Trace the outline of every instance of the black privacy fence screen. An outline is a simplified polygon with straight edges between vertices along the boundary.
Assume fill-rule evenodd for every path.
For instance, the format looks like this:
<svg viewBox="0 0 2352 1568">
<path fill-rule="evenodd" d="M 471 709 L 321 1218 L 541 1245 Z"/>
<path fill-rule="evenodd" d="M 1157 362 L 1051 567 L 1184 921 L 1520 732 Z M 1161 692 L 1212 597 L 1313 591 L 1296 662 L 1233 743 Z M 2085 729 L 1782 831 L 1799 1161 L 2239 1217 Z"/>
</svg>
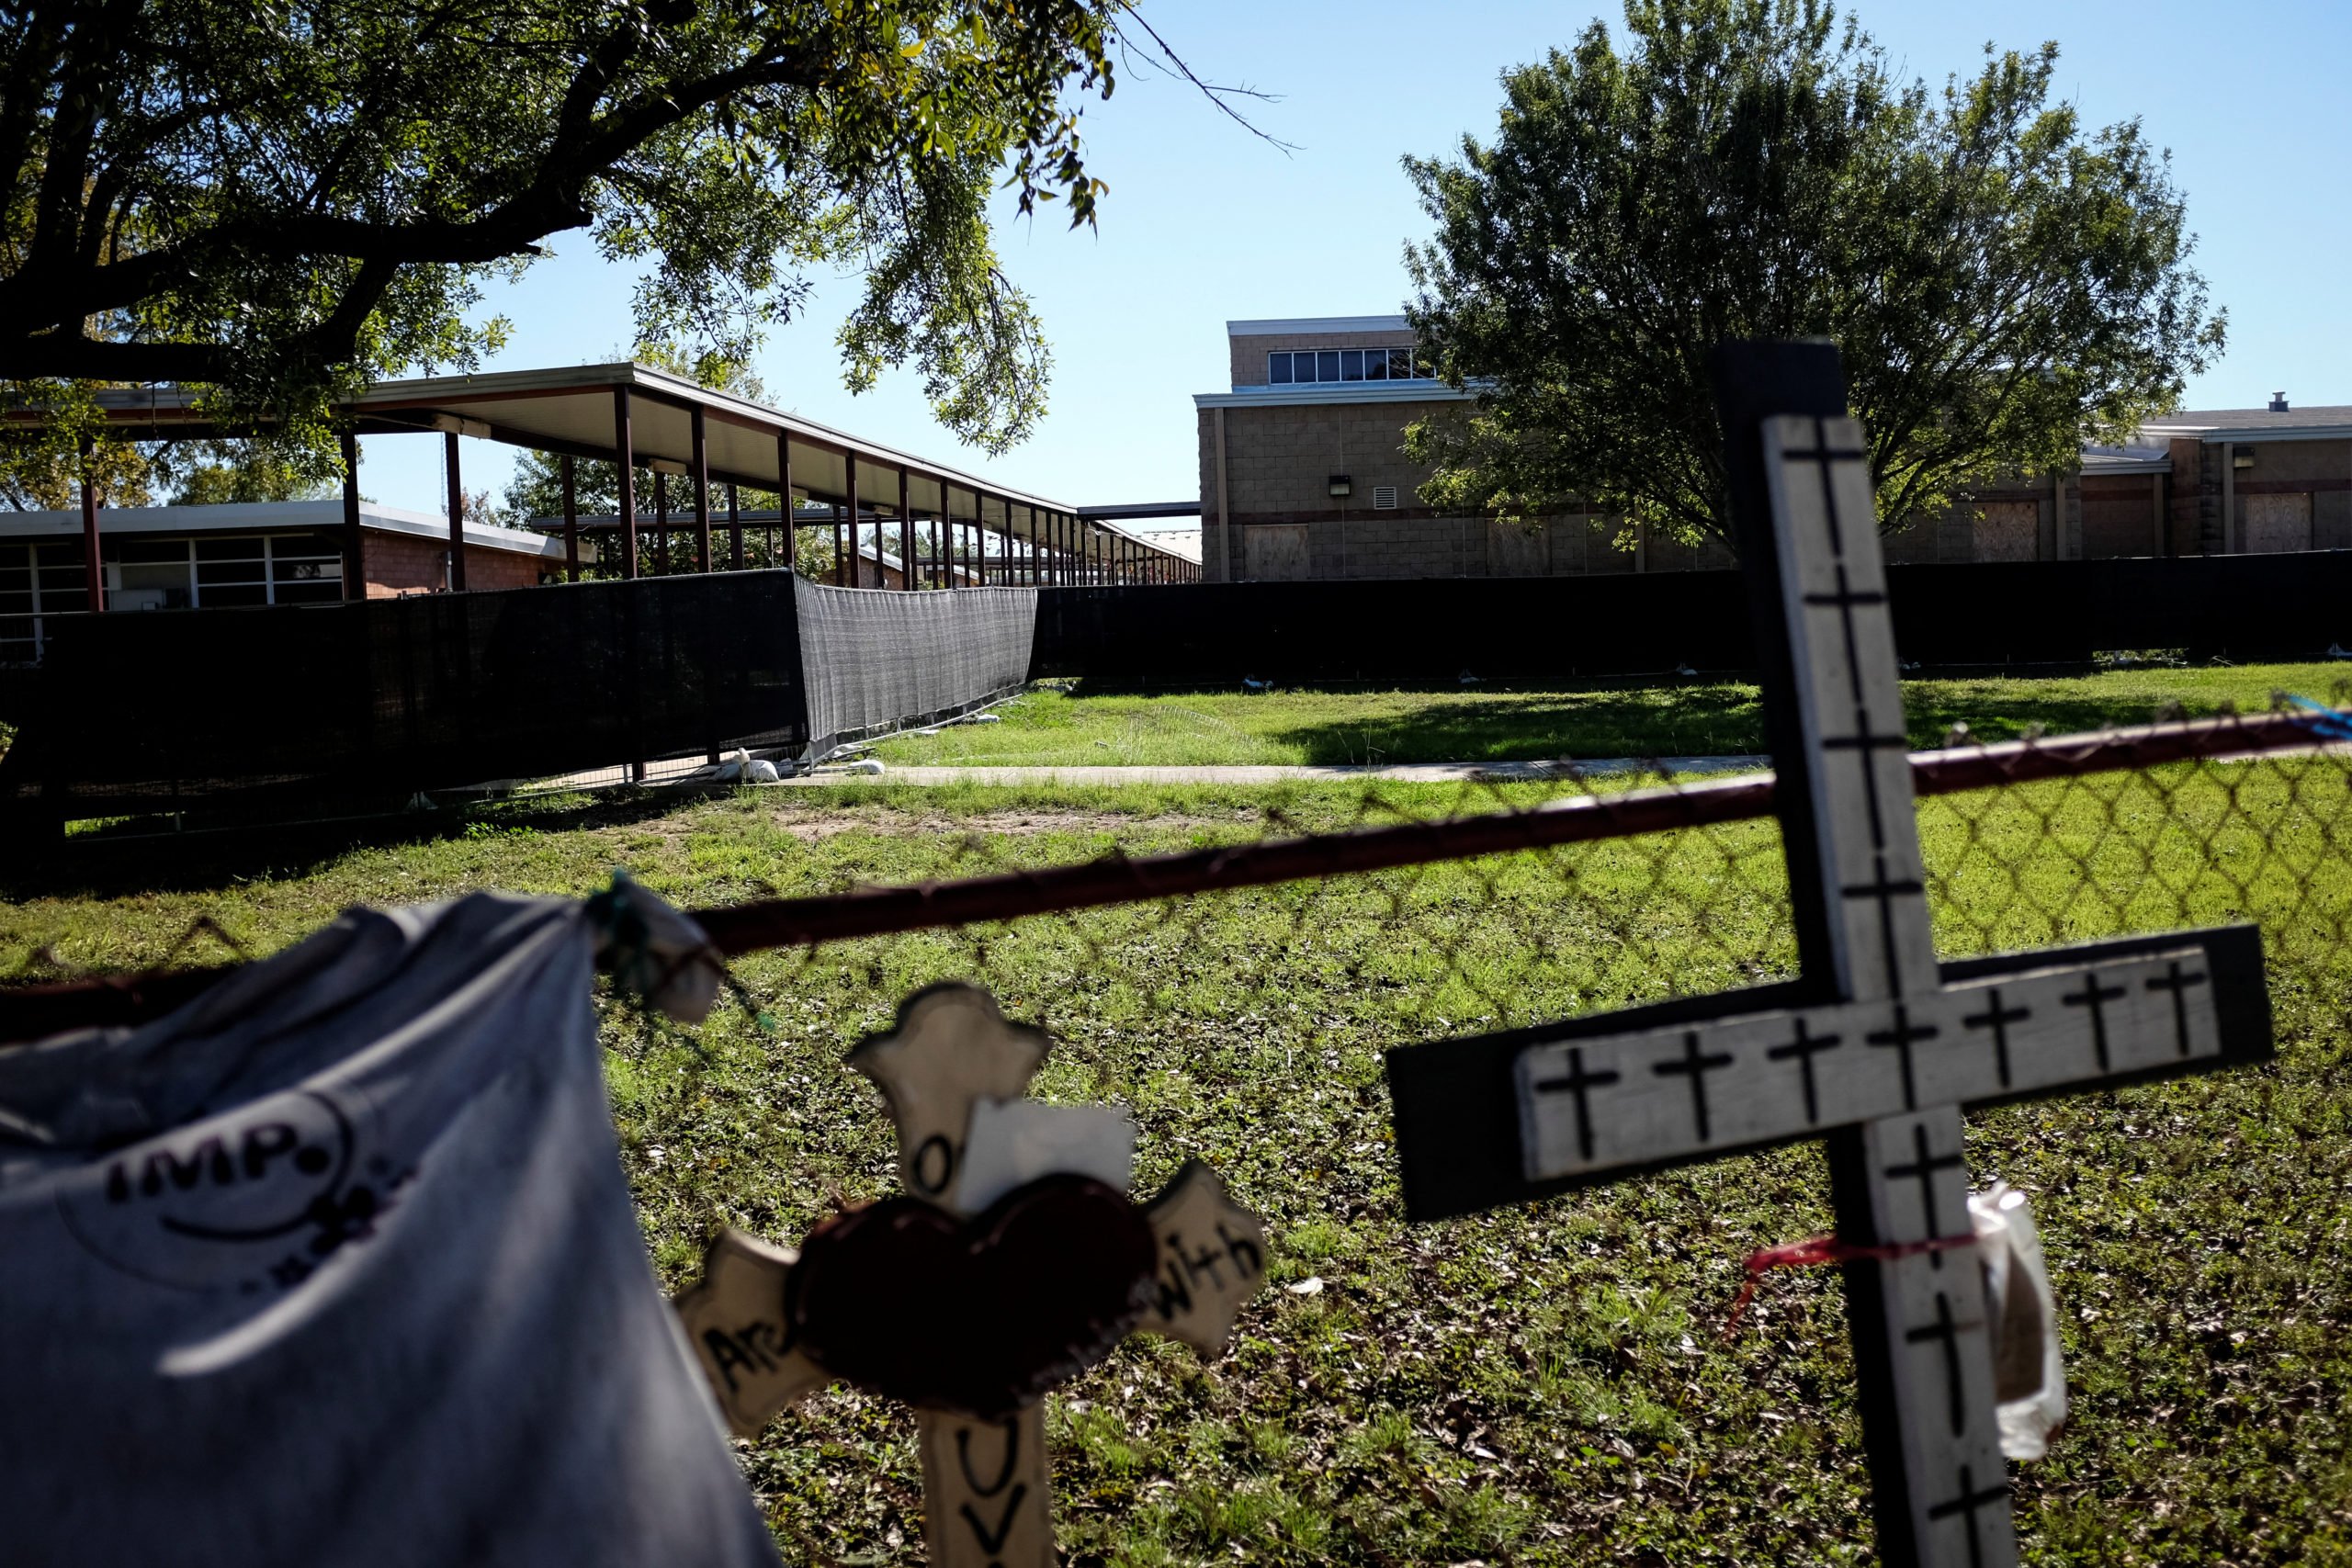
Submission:
<svg viewBox="0 0 2352 1568">
<path fill-rule="evenodd" d="M 57 617 L 42 665 L 0 669 L 0 721 L 17 733 L 0 761 L 0 811 L 30 825 L 156 812 L 364 813 L 439 792 L 541 780 L 587 786 L 677 776 L 739 747 L 808 761 L 859 738 L 961 715 L 1042 676 L 1164 685 L 1516 682 L 1752 666 L 1746 599 L 1738 573 L 1704 571 L 1589 577 L 899 592 L 823 588 L 779 570 L 309 606 Z M 2188 659 L 2316 658 L 2352 637 L 2352 552 L 1890 568 L 1900 654 L 1925 667 L 2082 663 L 2109 651 L 2161 649 Z"/>
<path fill-rule="evenodd" d="M 1754 668 L 1749 607 L 1738 572 L 1706 570 L 1541 578 L 1482 578 L 1051 589 L 1042 592 L 1034 675 L 1178 686 L 1255 679 L 1285 683 L 1511 682 Z M 2237 660 L 2319 657 L 2334 643 L 2352 648 L 2352 550 L 2271 555 L 1889 566 L 1887 576 L 1901 658 L 1928 667 L 2083 663 L 2106 651 L 2157 649 Z"/>
<path fill-rule="evenodd" d="M 828 589 L 778 570 L 268 609 L 59 617 L 43 665 L 0 683 L 17 739 L 0 759 L 0 809 L 31 823 L 160 812 L 385 810 L 423 793 L 521 781 L 622 782 L 668 761 L 697 765 L 738 747 L 805 759 L 841 739 L 961 713 L 1022 683 L 1029 660 L 1036 591 L 998 588 L 927 594 Z"/>
</svg>

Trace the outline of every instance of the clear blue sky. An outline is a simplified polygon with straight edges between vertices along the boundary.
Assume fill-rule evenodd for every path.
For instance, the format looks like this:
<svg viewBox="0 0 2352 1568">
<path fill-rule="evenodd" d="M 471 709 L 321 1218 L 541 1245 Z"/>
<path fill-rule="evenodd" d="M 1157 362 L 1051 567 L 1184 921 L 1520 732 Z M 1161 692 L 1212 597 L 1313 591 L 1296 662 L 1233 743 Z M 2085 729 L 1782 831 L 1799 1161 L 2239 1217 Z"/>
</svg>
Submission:
<svg viewBox="0 0 2352 1568">
<path fill-rule="evenodd" d="M 1566 44 L 1594 17 L 1620 22 L 1618 6 L 1512 0 L 1452 0 L 1442 7 L 1388 0 L 1147 0 L 1148 14 L 1204 76 L 1278 95 L 1249 112 L 1289 153 L 1249 137 L 1180 84 L 1139 69 L 1086 113 L 1094 171 L 1111 183 L 1097 233 L 1071 233 L 1053 220 L 1000 230 L 1007 269 L 1035 298 L 1055 348 L 1052 412 L 1027 444 L 1001 459 L 965 451 L 933 420 L 911 374 L 854 399 L 842 389 L 832 333 L 854 295 L 854 279 L 822 279 L 810 314 L 774 335 L 758 364 L 774 402 L 813 418 L 1079 504 L 1193 498 L 1198 491 L 1193 393 L 1226 385 L 1226 319 L 1396 311 L 1407 288 L 1400 252 L 1427 228 L 1398 164 L 1403 154 L 1448 152 L 1464 133 L 1491 133 L 1501 71 Z M 2173 156 L 2199 243 L 2196 262 L 2231 317 L 2227 356 L 2188 389 L 2188 407 L 2255 406 L 2281 387 L 2300 404 L 2352 403 L 2352 213 L 2342 157 L 2352 145 L 2352 6 L 2342 0 L 2273 0 L 2242 12 L 2164 0 L 1869 1 L 1849 7 L 1908 76 L 1973 71 L 1984 45 L 2061 44 L 2060 85 L 2094 126 L 2135 117 Z M 629 340 L 629 274 L 602 265 L 580 235 L 555 239 L 556 255 L 489 300 L 515 328 L 495 368 L 612 358 Z M 368 440 L 362 488 L 390 504 L 440 509 L 439 443 L 414 436 Z M 469 488 L 503 488 L 510 452 L 469 440 L 463 458 Z"/>
</svg>

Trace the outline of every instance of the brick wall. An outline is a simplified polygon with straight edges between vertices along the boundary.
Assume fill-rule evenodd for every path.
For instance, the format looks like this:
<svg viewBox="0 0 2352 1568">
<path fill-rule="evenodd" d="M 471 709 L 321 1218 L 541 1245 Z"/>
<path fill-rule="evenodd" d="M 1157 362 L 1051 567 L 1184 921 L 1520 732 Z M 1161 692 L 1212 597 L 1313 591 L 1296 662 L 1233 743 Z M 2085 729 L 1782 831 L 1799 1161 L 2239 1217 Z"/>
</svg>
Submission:
<svg viewBox="0 0 2352 1568">
<path fill-rule="evenodd" d="M 1315 522 L 1346 511 L 1370 511 L 1376 487 L 1395 486 L 1402 510 L 1419 508 L 1418 491 L 1430 470 L 1406 458 L 1401 449 L 1403 427 L 1444 405 L 1419 401 L 1308 404 L 1226 409 L 1227 495 L 1236 521 Z M 1353 492 L 1342 501 L 1329 495 L 1328 479 L 1340 473 L 1350 476 Z"/>
<path fill-rule="evenodd" d="M 1637 536 L 1621 547 L 1614 521 L 1570 517 L 1526 525 L 1437 514 L 1418 502 L 1429 470 L 1402 456 L 1401 428 L 1426 414 L 1456 411 L 1458 403 L 1402 402 L 1206 408 L 1197 411 L 1205 581 L 1288 581 L 1412 577 L 1600 575 L 1729 567 L 1729 549 L 1713 540 L 1696 547 L 1661 536 Z M 1885 538 L 1890 563 L 1969 563 L 1982 558 L 1977 514 L 1988 506 L 2000 508 L 2005 527 L 2031 525 L 2018 543 L 2039 560 L 2196 553 L 2218 510 L 2218 493 L 2204 495 L 2198 441 L 2174 441 L 2172 480 L 2160 488 L 2151 476 L 1999 476 L 1938 515 L 1921 518 Z M 2352 443 L 2311 444 L 2292 474 L 2282 466 L 2280 482 L 2313 491 L 2313 533 L 2318 547 L 2352 547 Z M 1218 550 L 1216 423 L 1221 411 L 1225 423 L 1230 575 Z M 1309 340 L 1235 338 L 1255 356 L 1274 346 L 1315 346 Z M 1381 485 L 1397 489 L 1399 508 L 1374 511 L 1370 504 Z M 1348 498 L 1330 497 L 1328 481 L 1342 473 L 1351 481 Z M 2159 519 L 2169 529 L 2168 550 L 2158 549 Z"/>
<path fill-rule="evenodd" d="M 2176 557 L 2201 554 L 2201 517 L 2203 506 L 2203 448 L 2201 441 L 2192 437 L 2171 439 L 2166 446 L 2173 468 L 2168 485 L 2167 526 L 2168 553 Z"/>
<path fill-rule="evenodd" d="M 2079 482 L 2082 554 L 2086 559 L 2170 554 L 2162 475 L 2086 475 Z"/>
<path fill-rule="evenodd" d="M 1578 515 L 1519 522 L 1442 514 L 1419 501 L 1429 469 L 1401 453 L 1402 427 L 1430 412 L 1461 406 L 1403 400 L 1396 402 L 1226 408 L 1226 492 L 1231 507 L 1228 540 L 1233 580 L 1286 581 L 1457 577 L 1529 577 L 1684 570 L 1731 565 L 1730 552 L 1719 543 L 1691 546 L 1660 536 L 1618 540 L 1618 520 Z M 1197 412 L 1205 581 L 1228 581 L 1218 553 L 1216 408 Z M 1391 510 L 1373 507 L 1376 489 L 1394 486 L 1399 504 Z M 1351 493 L 1341 499 L 1329 494 L 1330 479 L 1348 475 Z"/>
<path fill-rule="evenodd" d="M 2021 505 L 2033 508 L 2032 559 L 2078 559 L 2084 555 L 2086 519 L 2081 479 L 2073 475 L 2057 483 L 2047 478 L 2007 475 L 1971 491 L 1969 499 L 1901 526 L 1884 538 L 1884 558 L 1892 564 L 1967 563 L 1984 558 L 1978 537 L 1980 514 L 1996 507 L 2006 518 L 2010 509 Z M 2145 479 L 2134 479 L 2145 495 Z"/>
<path fill-rule="evenodd" d="M 440 592 L 447 588 L 447 544 L 412 536 L 378 533 L 371 530 L 363 535 L 363 571 L 369 598 L 393 598 L 407 593 Z M 469 591 L 520 588 L 538 585 L 544 571 L 560 572 L 560 563 L 517 552 L 469 545 L 466 557 Z"/>
<path fill-rule="evenodd" d="M 2233 502 L 2237 525 L 2232 537 L 2244 540 L 2248 500 L 2256 495 L 2310 495 L 2312 548 L 2352 548 L 2352 443 L 2338 441 L 2294 441 L 2247 444 L 2236 450 L 2254 458 L 2251 467 L 2233 469 Z M 2218 454 L 2219 446 L 2206 449 Z"/>
</svg>

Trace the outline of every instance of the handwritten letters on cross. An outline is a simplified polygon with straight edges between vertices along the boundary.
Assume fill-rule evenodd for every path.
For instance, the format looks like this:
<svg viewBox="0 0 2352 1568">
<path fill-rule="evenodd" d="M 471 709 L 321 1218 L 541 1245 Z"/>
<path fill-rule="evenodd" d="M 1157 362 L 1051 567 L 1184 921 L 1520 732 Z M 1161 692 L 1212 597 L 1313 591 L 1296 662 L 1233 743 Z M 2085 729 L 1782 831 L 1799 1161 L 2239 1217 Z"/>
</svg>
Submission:
<svg viewBox="0 0 2352 1568">
<path fill-rule="evenodd" d="M 1148 1205 L 1125 1201 L 1134 1131 L 1122 1118 L 1098 1108 L 1049 1106 L 1022 1098 L 1048 1049 L 1044 1032 L 1006 1021 L 984 990 L 956 984 L 922 990 L 902 1005 L 896 1029 L 860 1043 L 849 1061 L 883 1090 L 898 1130 L 903 1195 L 820 1225 L 796 1253 L 730 1229 L 709 1248 L 704 1279 L 675 1303 L 706 1373 L 738 1433 L 755 1434 L 776 1411 L 838 1377 L 916 1404 L 925 1492 L 926 1547 L 933 1568 L 1048 1568 L 1055 1562 L 1041 1393 L 1103 1356 L 1132 1327 L 1178 1339 L 1210 1356 L 1222 1350 L 1241 1304 L 1263 1284 L 1266 1259 L 1263 1224 L 1230 1201 L 1214 1171 L 1193 1161 Z"/>
</svg>

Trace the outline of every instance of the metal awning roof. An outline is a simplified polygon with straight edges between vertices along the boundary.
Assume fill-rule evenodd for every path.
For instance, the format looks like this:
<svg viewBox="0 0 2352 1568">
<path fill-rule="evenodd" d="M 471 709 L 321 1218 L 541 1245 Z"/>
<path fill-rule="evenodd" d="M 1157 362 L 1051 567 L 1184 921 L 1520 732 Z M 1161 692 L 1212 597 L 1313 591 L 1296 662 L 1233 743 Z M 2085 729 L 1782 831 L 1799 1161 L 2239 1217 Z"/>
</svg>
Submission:
<svg viewBox="0 0 2352 1568">
<path fill-rule="evenodd" d="M 929 516 L 945 513 L 1023 540 L 1040 536 L 1047 518 L 1076 519 L 1088 533 L 1125 539 L 1155 555 L 1166 554 L 1148 535 L 1106 520 L 1082 519 L 1077 507 L 854 435 L 643 365 L 619 363 L 385 381 L 372 387 L 350 405 L 360 434 L 438 432 L 472 435 L 554 454 L 609 461 L 617 455 L 616 393 L 628 391 L 631 448 L 637 464 L 678 475 L 689 469 L 695 413 L 701 412 L 711 479 L 775 490 L 788 457 L 792 490 L 829 502 L 847 502 L 851 463 L 856 466 L 856 503 L 895 514 L 900 503 L 899 473 L 904 470 L 908 507 Z M 163 387 L 103 389 L 97 397 L 114 429 L 133 440 L 189 439 L 237 434 L 217 428 L 187 389 Z M 38 423 L 41 410 L 17 410 L 5 415 L 12 423 Z"/>
</svg>

